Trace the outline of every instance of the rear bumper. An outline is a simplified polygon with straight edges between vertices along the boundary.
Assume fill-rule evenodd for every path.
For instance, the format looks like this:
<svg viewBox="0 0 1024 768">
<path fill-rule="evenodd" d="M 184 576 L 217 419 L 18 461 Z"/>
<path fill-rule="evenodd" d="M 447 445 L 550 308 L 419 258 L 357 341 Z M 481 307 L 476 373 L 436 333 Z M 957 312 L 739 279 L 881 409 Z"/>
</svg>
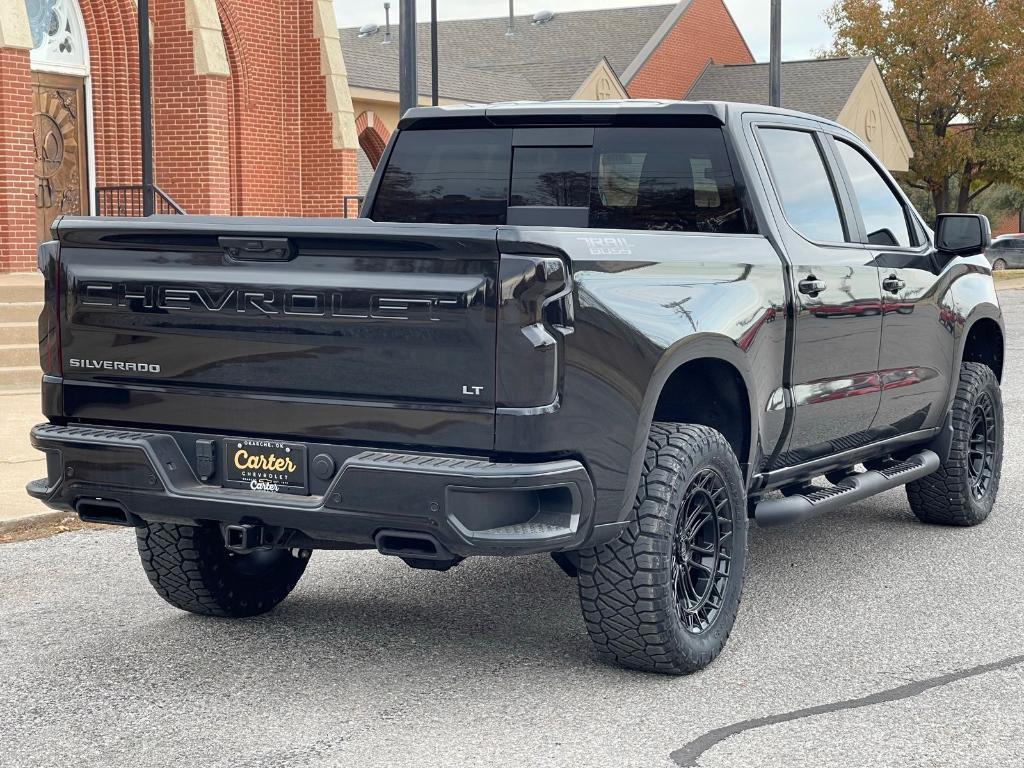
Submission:
<svg viewBox="0 0 1024 768">
<path fill-rule="evenodd" d="M 373 548 L 377 533 L 391 531 L 430 534 L 454 555 L 504 555 L 571 550 L 609 540 L 621 533 L 621 526 L 593 526 L 594 494 L 590 476 L 580 462 L 569 459 L 534 463 L 498 463 L 487 459 L 375 451 L 352 447 L 331 446 L 337 465 L 336 473 L 311 487 L 312 496 L 259 493 L 200 481 L 180 435 L 99 427 L 42 424 L 31 430 L 32 445 L 47 454 L 48 478 L 29 484 L 28 493 L 54 509 L 80 512 L 84 505 L 106 505 L 123 510 L 130 521 L 194 524 L 201 521 L 272 526 L 284 530 L 281 546 L 340 545 Z M 327 448 L 310 446 L 310 455 Z"/>
</svg>

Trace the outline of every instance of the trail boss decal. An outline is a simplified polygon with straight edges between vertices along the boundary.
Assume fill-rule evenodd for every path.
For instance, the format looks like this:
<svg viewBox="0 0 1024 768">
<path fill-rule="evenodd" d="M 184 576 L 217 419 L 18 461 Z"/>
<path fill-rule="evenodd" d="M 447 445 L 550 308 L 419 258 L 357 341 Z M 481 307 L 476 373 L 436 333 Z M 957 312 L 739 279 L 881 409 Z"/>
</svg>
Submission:
<svg viewBox="0 0 1024 768">
<path fill-rule="evenodd" d="M 224 468 L 224 486 L 244 489 L 264 493 L 284 493 L 302 495 L 308 494 L 306 478 L 306 448 L 302 445 L 269 440 L 226 439 L 223 446 Z"/>
</svg>

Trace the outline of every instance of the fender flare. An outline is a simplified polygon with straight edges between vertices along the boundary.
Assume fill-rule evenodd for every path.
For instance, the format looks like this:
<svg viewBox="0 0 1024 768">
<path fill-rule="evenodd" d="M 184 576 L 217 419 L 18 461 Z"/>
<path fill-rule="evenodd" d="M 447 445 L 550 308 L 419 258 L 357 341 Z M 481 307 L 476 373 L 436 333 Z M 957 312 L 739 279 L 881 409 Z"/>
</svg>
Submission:
<svg viewBox="0 0 1024 768">
<path fill-rule="evenodd" d="M 967 341 L 973 328 L 981 320 L 993 320 L 999 329 L 1005 358 L 1005 329 L 1000 308 L 996 305 L 984 301 L 974 306 L 965 318 L 957 333 L 954 360 L 954 365 L 950 378 L 950 389 L 947 400 L 947 409 L 951 406 L 956 394 L 959 378 L 959 372 L 962 365 Z"/>
<path fill-rule="evenodd" d="M 750 370 L 748 358 L 728 336 L 711 333 L 699 333 L 684 338 L 664 351 L 653 369 L 640 410 L 638 422 L 625 489 L 625 495 L 619 517 L 620 521 L 628 520 L 631 514 L 645 456 L 647 442 L 656 407 L 666 384 L 673 373 L 685 364 L 700 359 L 712 359 L 727 363 L 740 374 L 747 396 L 750 421 L 748 455 L 744 457 L 737 457 L 744 471 L 744 479 L 748 482 L 752 473 L 758 448 L 759 426 L 758 422 L 760 410 L 754 378 Z"/>
</svg>

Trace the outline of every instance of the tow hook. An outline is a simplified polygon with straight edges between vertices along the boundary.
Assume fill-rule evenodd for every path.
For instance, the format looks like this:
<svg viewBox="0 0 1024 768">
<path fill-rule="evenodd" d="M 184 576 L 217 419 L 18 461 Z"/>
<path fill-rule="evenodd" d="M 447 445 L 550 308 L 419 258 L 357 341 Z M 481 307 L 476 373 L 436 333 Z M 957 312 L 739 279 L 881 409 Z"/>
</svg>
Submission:
<svg viewBox="0 0 1024 768">
<path fill-rule="evenodd" d="M 225 541 L 225 547 L 229 550 L 240 554 L 244 554 L 263 549 L 269 549 L 273 547 L 275 540 L 274 532 L 266 526 L 249 524 L 233 524 L 222 527 Z"/>
</svg>

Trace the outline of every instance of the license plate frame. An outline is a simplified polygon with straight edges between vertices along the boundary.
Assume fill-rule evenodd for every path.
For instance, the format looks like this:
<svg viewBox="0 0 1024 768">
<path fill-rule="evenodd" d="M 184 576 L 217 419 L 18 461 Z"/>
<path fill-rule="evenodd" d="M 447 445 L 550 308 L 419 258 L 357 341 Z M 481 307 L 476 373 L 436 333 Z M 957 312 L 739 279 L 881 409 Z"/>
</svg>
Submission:
<svg viewBox="0 0 1024 768">
<path fill-rule="evenodd" d="M 248 490 L 269 495 L 281 494 L 309 496 L 307 457 L 308 451 L 304 444 L 271 439 L 241 438 L 223 438 L 222 443 L 223 466 L 222 471 L 222 487 Z"/>
</svg>

